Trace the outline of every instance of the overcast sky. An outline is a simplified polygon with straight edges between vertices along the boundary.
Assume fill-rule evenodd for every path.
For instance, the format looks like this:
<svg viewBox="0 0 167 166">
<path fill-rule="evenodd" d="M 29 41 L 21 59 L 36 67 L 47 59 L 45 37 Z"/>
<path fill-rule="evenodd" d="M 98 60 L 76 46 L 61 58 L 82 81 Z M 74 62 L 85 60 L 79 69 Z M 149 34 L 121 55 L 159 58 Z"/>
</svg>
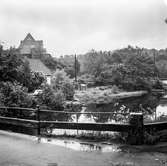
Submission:
<svg viewBox="0 0 167 166">
<path fill-rule="evenodd" d="M 167 16 L 167 0 L 0 0 L 0 41 L 3 41 L 5 46 L 14 46 L 18 47 L 20 40 L 23 40 L 29 31 L 35 39 L 44 41 L 44 45 L 53 56 L 58 56 L 66 54 L 80 53 L 84 53 L 92 49 L 99 50 L 112 50 L 130 45 L 151 48 L 167 48 L 167 24 L 165 24 L 164 20 Z"/>
</svg>

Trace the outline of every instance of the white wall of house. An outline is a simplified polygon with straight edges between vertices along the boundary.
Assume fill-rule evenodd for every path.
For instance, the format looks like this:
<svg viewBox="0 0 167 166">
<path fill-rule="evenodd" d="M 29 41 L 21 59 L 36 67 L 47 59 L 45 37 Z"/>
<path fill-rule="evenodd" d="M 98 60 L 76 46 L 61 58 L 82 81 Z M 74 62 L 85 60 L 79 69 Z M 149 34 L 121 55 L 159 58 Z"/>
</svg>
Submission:
<svg viewBox="0 0 167 166">
<path fill-rule="evenodd" d="M 50 86 L 51 82 L 51 76 L 46 76 L 46 80 L 47 84 L 49 84 Z"/>
</svg>

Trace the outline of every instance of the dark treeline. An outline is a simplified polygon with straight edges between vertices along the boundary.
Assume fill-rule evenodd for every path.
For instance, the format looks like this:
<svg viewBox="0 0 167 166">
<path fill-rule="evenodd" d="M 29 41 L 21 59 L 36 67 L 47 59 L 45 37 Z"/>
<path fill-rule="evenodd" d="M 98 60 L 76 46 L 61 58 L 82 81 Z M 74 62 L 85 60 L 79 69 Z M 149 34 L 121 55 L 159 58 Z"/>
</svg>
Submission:
<svg viewBox="0 0 167 166">
<path fill-rule="evenodd" d="M 148 49 L 136 47 L 128 46 L 129 47 L 111 51 L 98 51 L 92 50 L 85 54 L 79 55 L 77 57 L 77 71 L 78 79 L 84 82 L 93 82 L 94 85 L 116 85 L 126 90 L 149 89 L 153 88 L 155 86 L 160 86 L 158 82 L 159 77 L 167 77 L 167 69 L 166 65 L 167 61 L 167 51 L 165 50 Z M 74 55 L 66 55 L 59 58 L 59 62 L 64 65 L 65 71 L 72 77 L 74 77 L 75 68 L 74 67 Z"/>
<path fill-rule="evenodd" d="M 39 73 L 33 72 L 31 71 L 29 66 L 29 62 L 21 57 L 22 56 L 17 55 L 15 50 L 13 49 L 7 50 L 3 50 L 3 48 L 1 45 L 0 50 L 0 76 L 1 74 L 0 81 L 0 103 L 1 105 L 12 106 L 29 107 L 33 107 L 34 102 L 32 98 L 28 95 L 29 92 L 33 92 L 34 90 L 39 88 L 44 81 L 44 77 Z"/>
</svg>

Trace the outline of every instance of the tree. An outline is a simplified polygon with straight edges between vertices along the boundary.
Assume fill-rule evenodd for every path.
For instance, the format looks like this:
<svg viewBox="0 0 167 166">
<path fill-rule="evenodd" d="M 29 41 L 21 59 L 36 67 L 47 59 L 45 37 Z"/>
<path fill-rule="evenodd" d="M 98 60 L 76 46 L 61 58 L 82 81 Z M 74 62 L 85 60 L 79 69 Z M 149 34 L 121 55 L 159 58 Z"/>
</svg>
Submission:
<svg viewBox="0 0 167 166">
<path fill-rule="evenodd" d="M 55 92 L 59 90 L 61 90 L 64 95 L 64 96 L 66 99 L 67 100 L 72 100 L 74 95 L 74 87 L 72 82 L 69 77 L 64 70 L 56 70 L 56 71 L 53 75 L 51 82 L 51 85 L 52 87 Z"/>
<path fill-rule="evenodd" d="M 34 102 L 31 97 L 27 94 L 28 90 L 28 89 L 22 86 L 16 82 L 12 83 L 13 82 L 0 82 L 0 94 L 2 95 L 1 100 L 1 104 L 5 105 L 6 106 L 10 106 L 27 107 L 33 107 Z"/>
<path fill-rule="evenodd" d="M 57 110 L 61 110 L 63 109 L 63 105 L 65 101 L 65 99 L 64 95 L 61 90 L 57 90 L 56 93 L 52 88 L 52 87 L 48 85 L 45 85 L 43 88 L 43 89 L 42 93 L 37 96 L 38 100 L 38 103 L 42 105 L 47 106 L 47 108 L 56 110 L 59 109 Z"/>
<path fill-rule="evenodd" d="M 68 74 L 70 78 L 74 78 L 75 76 L 75 71 L 78 76 L 80 72 L 80 64 L 78 60 L 78 59 L 77 57 L 75 61 L 75 55 L 65 55 L 63 57 L 62 55 L 59 59 L 59 62 L 63 65 L 64 71 Z"/>
<path fill-rule="evenodd" d="M 153 56 L 155 51 L 153 50 L 148 50 L 143 48 L 128 46 L 128 47 L 121 49 L 116 50 L 112 52 L 110 51 L 102 51 L 96 52 L 98 51 L 93 50 L 89 52 L 84 55 L 80 55 L 79 58 L 81 66 L 81 73 L 84 74 L 88 74 L 93 76 L 94 78 L 95 85 L 104 85 L 115 84 L 122 87 L 126 89 L 129 87 L 131 90 L 140 89 L 144 88 L 145 89 L 152 86 L 152 80 L 156 80 L 158 75 L 158 70 L 154 63 L 154 59 Z"/>
<path fill-rule="evenodd" d="M 0 81 L 7 82 L 17 82 L 21 84 L 23 86 L 27 87 L 29 92 L 31 92 L 41 86 L 41 85 L 44 81 L 44 77 L 38 73 L 32 72 L 30 69 L 29 62 L 18 55 L 15 55 L 15 50 L 11 49 L 13 50 L 9 50 L 10 54 L 6 53 L 3 53 L 3 50 L 2 53 L 0 55 L 0 64 L 1 64 L 0 68 L 0 72 L 1 78 L 0 76 Z"/>
<path fill-rule="evenodd" d="M 55 73 L 53 75 L 51 80 L 51 84 L 54 90 L 58 90 L 62 88 L 63 83 L 69 80 L 69 76 L 67 74 L 64 70 L 61 70 L 57 69 Z"/>
<path fill-rule="evenodd" d="M 31 72 L 30 84 L 29 84 L 28 88 L 29 92 L 31 92 L 35 90 L 40 88 L 45 81 L 45 79 L 41 73 L 35 72 Z"/>
<path fill-rule="evenodd" d="M 50 70 L 55 71 L 57 68 L 62 69 L 63 67 L 61 63 L 60 63 L 54 58 L 49 54 L 43 54 L 45 55 L 41 55 L 40 58 L 41 60 Z"/>
<path fill-rule="evenodd" d="M 0 76 L 0 81 L 10 81 L 12 82 L 16 80 L 16 81 L 20 81 L 20 68 L 23 62 L 22 61 L 18 56 L 9 54 L 10 55 L 5 55 L 2 53 L 0 57 L 0 64 L 1 64 L 0 68 L 0 72 L 1 78 Z"/>
<path fill-rule="evenodd" d="M 1 56 L 3 49 L 3 47 L 0 43 L 0 56 Z"/>
<path fill-rule="evenodd" d="M 67 81 L 63 83 L 62 87 L 62 91 L 67 101 L 68 100 L 72 100 L 75 92 L 74 90 L 74 86 L 73 85 L 70 81 Z"/>
</svg>

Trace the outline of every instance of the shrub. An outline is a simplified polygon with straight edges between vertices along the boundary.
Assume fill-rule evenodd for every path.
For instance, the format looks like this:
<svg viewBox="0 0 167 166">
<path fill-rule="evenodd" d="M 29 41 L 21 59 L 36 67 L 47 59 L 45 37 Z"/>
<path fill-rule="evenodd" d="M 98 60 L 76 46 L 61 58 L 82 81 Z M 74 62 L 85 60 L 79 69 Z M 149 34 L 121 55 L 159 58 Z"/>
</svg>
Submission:
<svg viewBox="0 0 167 166">
<path fill-rule="evenodd" d="M 54 92 L 58 93 L 56 92 L 60 90 L 63 94 L 66 100 L 72 100 L 74 95 L 74 87 L 72 83 L 69 78 L 69 77 L 64 70 L 57 70 L 54 74 L 52 78 L 51 84 L 52 88 L 54 91 Z"/>
<path fill-rule="evenodd" d="M 54 108 L 58 109 L 59 110 L 63 110 L 64 107 L 65 97 L 62 91 L 60 90 L 54 93 L 54 97 L 51 104 L 55 107 Z"/>
<path fill-rule="evenodd" d="M 15 82 L 16 83 L 6 82 L 2 82 L 0 83 L 1 85 L 0 92 L 2 96 L 1 95 L 1 99 L 0 103 L 6 106 L 10 106 L 27 107 L 31 107 L 33 106 L 33 102 L 34 102 L 32 98 L 32 97 L 29 96 L 27 92 L 28 91 L 27 88 L 24 87 Z"/>
<path fill-rule="evenodd" d="M 69 78 L 65 71 L 63 70 L 61 70 L 57 69 L 55 73 L 53 75 L 51 81 L 51 85 L 54 90 L 58 90 L 62 88 L 63 83 L 69 80 Z"/>
<path fill-rule="evenodd" d="M 44 107 L 46 109 L 58 111 L 60 111 L 60 112 L 64 110 L 65 104 L 65 97 L 62 91 L 60 90 L 56 90 L 58 91 L 53 90 L 51 86 L 47 85 L 46 84 L 43 88 L 43 92 L 37 96 L 37 100 L 41 107 Z M 57 113 L 42 113 L 40 117 L 41 119 L 46 120 L 67 120 L 69 118 L 67 114 Z M 49 128 L 52 128 L 52 126 L 49 126 Z"/>
<path fill-rule="evenodd" d="M 57 109 L 62 110 L 63 108 L 63 106 L 65 99 L 64 95 L 61 90 L 59 90 L 55 92 L 52 88 L 51 86 L 47 85 L 46 84 L 43 88 L 43 92 L 37 96 L 37 100 L 40 105 L 47 106 L 48 109 Z"/>
<path fill-rule="evenodd" d="M 68 100 L 72 100 L 75 92 L 74 93 L 74 88 L 73 84 L 69 81 L 68 82 L 64 82 L 62 86 L 62 91 L 67 101 Z"/>
</svg>

